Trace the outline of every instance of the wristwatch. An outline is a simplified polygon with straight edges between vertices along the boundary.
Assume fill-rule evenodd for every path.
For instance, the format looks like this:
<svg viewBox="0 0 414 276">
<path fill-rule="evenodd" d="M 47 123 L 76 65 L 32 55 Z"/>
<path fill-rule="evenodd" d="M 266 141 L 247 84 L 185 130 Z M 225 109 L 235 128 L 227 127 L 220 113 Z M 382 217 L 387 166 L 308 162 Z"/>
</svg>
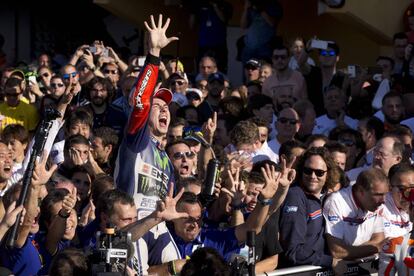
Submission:
<svg viewBox="0 0 414 276">
<path fill-rule="evenodd" d="M 259 195 L 257 199 L 258 202 L 263 206 L 267 206 L 272 204 L 273 203 L 273 199 L 263 199 L 261 195 Z"/>
<path fill-rule="evenodd" d="M 60 212 L 63 210 L 59 210 L 58 215 L 60 217 L 66 219 L 70 217 L 71 213 L 69 212 L 68 214 L 64 215 Z"/>
</svg>

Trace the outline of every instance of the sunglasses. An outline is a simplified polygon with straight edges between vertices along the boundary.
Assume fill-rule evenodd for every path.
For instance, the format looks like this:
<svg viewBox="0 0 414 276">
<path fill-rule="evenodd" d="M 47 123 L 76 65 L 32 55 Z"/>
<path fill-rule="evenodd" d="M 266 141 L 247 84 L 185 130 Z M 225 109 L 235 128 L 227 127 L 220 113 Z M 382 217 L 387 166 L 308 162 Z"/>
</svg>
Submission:
<svg viewBox="0 0 414 276">
<path fill-rule="evenodd" d="M 6 97 L 10 97 L 8 98 L 14 97 L 18 97 L 19 95 L 20 94 L 12 93 L 5 93 Z"/>
<path fill-rule="evenodd" d="M 319 169 L 313 169 L 308 167 L 304 167 L 303 169 L 303 173 L 310 176 L 311 176 L 314 172 L 317 177 L 321 177 L 324 176 L 327 171 Z"/>
<path fill-rule="evenodd" d="M 328 50 L 330 51 L 326 50 L 321 50 L 320 53 L 321 56 L 331 56 L 331 57 L 336 55 L 336 52 L 333 50 Z"/>
<path fill-rule="evenodd" d="M 410 202 L 414 201 L 414 188 L 412 187 L 394 186 L 392 186 L 392 189 L 398 189 L 398 190 L 401 194 L 404 199 Z M 413 185 L 412 183 L 411 185 Z"/>
<path fill-rule="evenodd" d="M 117 74 L 117 70 L 113 70 L 105 69 L 104 72 L 106 74 Z"/>
<path fill-rule="evenodd" d="M 65 85 L 62 83 L 52 83 L 49 85 L 53 88 L 63 87 Z"/>
<path fill-rule="evenodd" d="M 46 73 L 41 74 L 42 77 L 46 77 L 46 78 L 50 76 L 50 74 L 46 72 Z"/>
<path fill-rule="evenodd" d="M 184 84 L 184 81 L 176 80 L 178 81 L 174 81 L 173 80 L 172 85 L 179 85 L 180 86 Z"/>
<path fill-rule="evenodd" d="M 193 159 L 195 157 L 195 153 L 191 151 L 186 151 L 188 152 L 177 152 L 173 154 L 172 158 L 175 160 L 179 160 L 183 158 L 184 156 L 189 159 Z"/>
<path fill-rule="evenodd" d="M 283 124 L 290 123 L 288 124 L 294 125 L 298 123 L 298 120 L 294 119 L 292 119 L 281 117 L 283 118 L 279 118 L 278 121 L 279 122 Z"/>
<path fill-rule="evenodd" d="M 63 75 L 63 79 L 70 79 L 70 77 L 74 78 L 79 73 L 75 72 L 73 72 L 71 73 L 65 74 Z"/>
<path fill-rule="evenodd" d="M 282 59 L 283 60 L 287 58 L 287 55 L 273 55 L 273 59 L 278 60 L 278 59 Z"/>
</svg>

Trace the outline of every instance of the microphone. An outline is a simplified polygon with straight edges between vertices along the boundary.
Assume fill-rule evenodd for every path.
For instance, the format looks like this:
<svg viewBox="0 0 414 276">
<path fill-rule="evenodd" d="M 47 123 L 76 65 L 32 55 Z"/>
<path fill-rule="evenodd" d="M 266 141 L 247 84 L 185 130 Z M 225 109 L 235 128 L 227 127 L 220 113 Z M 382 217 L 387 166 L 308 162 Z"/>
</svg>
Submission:
<svg viewBox="0 0 414 276">
<path fill-rule="evenodd" d="M 255 245 L 255 239 L 256 235 L 255 231 L 248 231 L 247 234 L 247 239 L 246 243 L 249 248 L 248 253 L 248 270 L 249 276 L 255 276 L 255 262 L 256 258 Z"/>
</svg>

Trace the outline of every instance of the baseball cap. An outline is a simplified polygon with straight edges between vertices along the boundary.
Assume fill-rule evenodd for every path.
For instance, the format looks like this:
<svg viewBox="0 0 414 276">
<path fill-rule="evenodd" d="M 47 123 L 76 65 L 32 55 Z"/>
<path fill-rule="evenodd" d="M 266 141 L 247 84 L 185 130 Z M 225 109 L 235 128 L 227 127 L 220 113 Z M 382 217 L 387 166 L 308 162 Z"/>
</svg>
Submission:
<svg viewBox="0 0 414 276">
<path fill-rule="evenodd" d="M 177 79 L 182 79 L 188 83 L 188 79 L 186 74 L 185 73 L 180 71 L 176 71 L 176 72 L 170 75 L 168 79 L 168 82 L 172 82 L 170 81 Z"/>
<path fill-rule="evenodd" d="M 258 60 L 254 59 L 251 59 L 247 61 L 244 66 L 246 68 L 250 68 L 259 69 L 261 65 L 261 64 Z"/>
<path fill-rule="evenodd" d="M 202 99 L 202 94 L 201 90 L 200 90 L 196 88 L 190 88 L 186 89 L 186 94 L 187 98 L 189 98 L 191 94 L 196 95 L 200 98 L 198 99 Z"/>
<path fill-rule="evenodd" d="M 166 102 L 168 104 L 170 104 L 171 100 L 172 100 L 173 96 L 172 92 L 169 89 L 165 88 L 159 88 L 154 94 L 154 98 L 159 98 Z"/>
<path fill-rule="evenodd" d="M 217 73 L 213 73 L 209 75 L 207 81 L 208 79 L 208 83 L 217 82 L 221 83 L 219 84 L 224 84 L 225 78 L 223 74 L 219 72 L 215 72 Z"/>
</svg>

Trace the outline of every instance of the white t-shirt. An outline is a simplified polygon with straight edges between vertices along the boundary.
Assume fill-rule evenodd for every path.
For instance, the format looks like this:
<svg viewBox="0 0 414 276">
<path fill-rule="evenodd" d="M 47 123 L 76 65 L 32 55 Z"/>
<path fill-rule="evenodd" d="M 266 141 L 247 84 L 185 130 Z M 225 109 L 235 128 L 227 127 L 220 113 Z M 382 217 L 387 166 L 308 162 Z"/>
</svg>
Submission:
<svg viewBox="0 0 414 276">
<path fill-rule="evenodd" d="M 326 114 L 321 116 L 316 119 L 316 123 L 312 133 L 315 134 L 322 134 L 328 136 L 330 131 L 336 127 L 337 125 L 335 120 L 329 118 Z M 351 128 L 356 129 L 358 125 L 358 120 L 353 119 L 350 117 L 345 115 L 344 120 L 345 124 Z"/>
<path fill-rule="evenodd" d="M 381 206 L 374 212 L 364 211 L 357 206 L 352 195 L 352 185 L 337 192 L 332 193 L 326 200 L 323 210 L 323 214 L 326 222 L 326 233 L 342 240 L 348 245 L 358 246 L 370 240 L 373 234 L 382 232 L 384 231 L 382 218 L 379 214 L 382 212 L 383 206 Z"/>
<path fill-rule="evenodd" d="M 413 133 L 414 131 L 414 117 L 410 117 L 412 118 L 409 118 L 400 122 L 401 125 L 405 125 L 410 128 Z"/>
<path fill-rule="evenodd" d="M 277 160 L 276 163 L 279 163 L 279 150 L 281 145 L 277 139 L 278 138 L 275 138 L 270 141 L 269 140 L 268 146 L 273 153 L 273 157 L 274 155 Z M 273 159 L 272 161 L 274 161 Z"/>
<path fill-rule="evenodd" d="M 272 149 L 270 148 L 268 143 L 266 142 L 262 144 L 261 148 L 254 153 L 253 158 L 253 163 L 259 162 L 260 161 L 269 159 L 270 160 L 276 163 L 280 162 L 279 161 L 279 157 L 278 154 L 274 153 Z"/>
<path fill-rule="evenodd" d="M 412 227 L 412 223 L 407 212 L 398 209 L 393 200 L 391 192 L 386 195 L 386 199 L 383 210 L 382 214 L 384 225 L 384 233 L 386 238 L 390 237 L 392 238 L 396 237 L 403 236 L 411 231 Z"/>
</svg>

